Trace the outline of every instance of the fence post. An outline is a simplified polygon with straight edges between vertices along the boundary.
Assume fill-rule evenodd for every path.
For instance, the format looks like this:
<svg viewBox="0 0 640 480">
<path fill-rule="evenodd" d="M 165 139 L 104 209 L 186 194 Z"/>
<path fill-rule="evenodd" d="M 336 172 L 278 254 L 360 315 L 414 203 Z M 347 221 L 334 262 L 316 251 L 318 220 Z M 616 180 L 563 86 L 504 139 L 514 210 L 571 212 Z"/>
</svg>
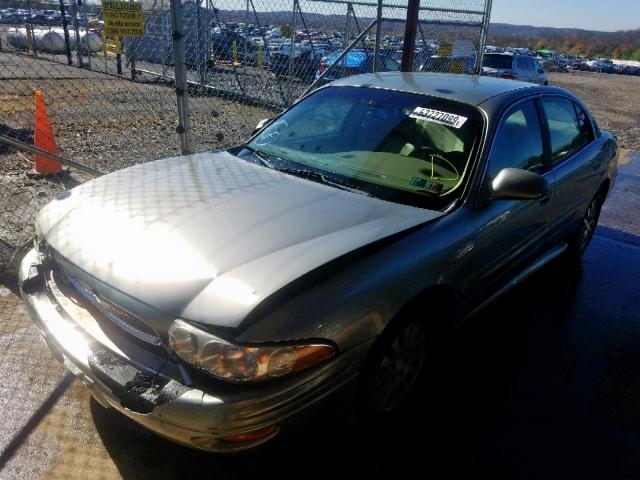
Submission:
<svg viewBox="0 0 640 480">
<path fill-rule="evenodd" d="M 187 84 L 185 61 L 183 22 L 181 6 L 181 0 L 170 0 L 173 45 L 175 76 L 175 84 L 177 100 L 178 118 L 178 124 L 177 131 L 180 136 L 181 152 L 186 155 L 191 153 L 190 124 L 188 99 Z"/>
<path fill-rule="evenodd" d="M 67 19 L 66 18 L 66 11 L 64 3 L 64 0 L 59 0 L 59 4 L 62 21 L 63 30 L 65 41 L 65 51 L 68 65 L 73 65 L 71 50 Z"/>
<path fill-rule="evenodd" d="M 347 2 L 347 6 L 345 22 L 345 29 L 343 43 L 343 48 L 346 49 L 349 44 L 350 28 L 350 22 L 351 4 Z"/>
<path fill-rule="evenodd" d="M 27 22 L 25 26 L 27 30 L 27 38 L 31 38 L 31 47 L 33 58 L 37 58 L 36 40 L 35 38 L 33 25 L 32 10 L 30 4 L 30 0 L 27 0 L 28 17 Z"/>
<path fill-rule="evenodd" d="M 383 5 L 383 0 L 377 0 L 376 31 L 375 37 L 374 56 L 374 73 L 379 71 L 380 67 L 379 61 L 381 38 L 382 19 Z"/>
<path fill-rule="evenodd" d="M 80 35 L 79 22 L 77 12 L 78 9 L 77 0 L 70 0 L 70 7 L 72 8 L 73 24 L 75 35 L 76 55 L 77 63 L 80 68 L 84 68 L 84 64 L 82 55 L 82 51 L 80 41 Z"/>
<path fill-rule="evenodd" d="M 407 12 L 404 38 L 402 55 L 401 68 L 401 72 L 408 72 L 412 71 L 415 46 L 416 33 L 419 14 L 420 0 L 409 0 L 407 8 Z"/>
<path fill-rule="evenodd" d="M 296 18 L 298 6 L 298 0 L 293 0 L 293 11 L 291 31 L 290 41 L 291 41 L 289 53 L 288 66 L 288 93 L 287 106 L 290 106 L 293 102 L 293 77 L 293 65 L 295 54 L 295 47 L 296 25 Z"/>
<path fill-rule="evenodd" d="M 482 72 L 484 57 L 484 55 L 489 27 L 490 23 L 490 18 L 492 7 L 492 0 L 485 0 L 485 8 L 483 20 L 482 24 L 477 55 L 473 73 L 480 75 Z"/>
</svg>

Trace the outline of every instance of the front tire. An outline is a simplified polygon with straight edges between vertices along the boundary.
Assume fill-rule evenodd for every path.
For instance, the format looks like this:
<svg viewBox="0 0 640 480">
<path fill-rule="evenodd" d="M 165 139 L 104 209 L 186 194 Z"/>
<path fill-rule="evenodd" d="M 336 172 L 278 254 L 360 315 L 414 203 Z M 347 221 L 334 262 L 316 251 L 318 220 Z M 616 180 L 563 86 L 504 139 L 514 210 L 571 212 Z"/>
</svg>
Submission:
<svg viewBox="0 0 640 480">
<path fill-rule="evenodd" d="M 362 402 L 366 405 L 368 412 L 377 415 L 388 415 L 397 410 L 415 391 L 420 382 L 426 362 L 427 344 L 427 333 L 425 325 L 417 320 L 412 322 L 399 322 L 391 327 L 381 335 L 372 352 L 362 373 L 360 394 Z"/>
</svg>

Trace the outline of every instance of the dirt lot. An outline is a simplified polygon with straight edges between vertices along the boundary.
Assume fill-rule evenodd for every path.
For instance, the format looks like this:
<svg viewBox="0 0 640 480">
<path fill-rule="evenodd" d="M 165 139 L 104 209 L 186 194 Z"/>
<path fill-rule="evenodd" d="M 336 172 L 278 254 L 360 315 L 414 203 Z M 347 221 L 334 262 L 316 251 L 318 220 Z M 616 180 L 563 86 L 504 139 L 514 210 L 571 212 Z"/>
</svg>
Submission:
<svg viewBox="0 0 640 480">
<path fill-rule="evenodd" d="M 601 128 L 613 131 L 618 136 L 621 148 L 632 150 L 640 150 L 640 77 L 592 73 L 588 72 L 574 72 L 570 73 L 549 73 L 550 84 L 565 88 L 577 95 L 584 101 L 595 116 Z"/>
</svg>

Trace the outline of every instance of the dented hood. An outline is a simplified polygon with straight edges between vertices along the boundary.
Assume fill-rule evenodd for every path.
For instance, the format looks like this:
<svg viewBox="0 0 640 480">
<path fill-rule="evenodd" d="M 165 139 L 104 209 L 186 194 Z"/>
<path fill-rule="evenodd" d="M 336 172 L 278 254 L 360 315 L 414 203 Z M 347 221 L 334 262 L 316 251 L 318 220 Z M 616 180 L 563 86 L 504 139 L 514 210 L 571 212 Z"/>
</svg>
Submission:
<svg viewBox="0 0 640 480">
<path fill-rule="evenodd" d="M 438 217 L 441 213 L 379 200 L 278 172 L 240 159 L 226 153 L 207 153 L 155 161 L 116 172 L 83 184 L 48 204 L 38 215 L 37 222 L 48 243 L 60 254 L 81 269 L 110 286 L 160 311 L 207 324 L 234 327 L 262 300 L 302 275 L 334 259 L 377 240 Z"/>
</svg>

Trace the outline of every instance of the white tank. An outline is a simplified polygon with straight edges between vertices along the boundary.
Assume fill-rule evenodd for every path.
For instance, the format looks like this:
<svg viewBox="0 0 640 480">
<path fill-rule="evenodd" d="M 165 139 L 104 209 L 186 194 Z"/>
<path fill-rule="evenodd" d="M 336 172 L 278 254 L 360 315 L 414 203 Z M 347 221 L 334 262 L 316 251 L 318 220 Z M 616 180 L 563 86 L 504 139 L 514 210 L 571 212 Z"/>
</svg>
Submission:
<svg viewBox="0 0 640 480">
<path fill-rule="evenodd" d="M 14 48 L 20 50 L 26 50 L 28 45 L 27 41 L 26 28 L 20 28 L 12 27 L 7 30 L 6 37 L 7 43 Z"/>
<path fill-rule="evenodd" d="M 60 27 L 54 27 L 49 29 L 33 28 L 33 44 L 36 50 L 56 54 L 65 52 L 65 44 L 64 29 Z M 96 32 L 79 29 L 80 45 L 83 50 L 93 53 L 101 51 L 102 45 L 101 37 Z M 26 27 L 20 28 L 12 27 L 7 30 L 6 39 L 9 45 L 19 50 L 26 50 L 28 47 Z M 70 49 L 75 51 L 77 47 L 76 31 L 72 28 L 68 29 Z"/>
<path fill-rule="evenodd" d="M 34 43 L 37 50 L 55 54 L 63 53 L 65 50 L 65 40 L 63 34 L 52 30 L 34 30 L 33 35 Z"/>
<path fill-rule="evenodd" d="M 75 31 L 71 25 L 68 29 L 70 48 L 75 51 L 77 47 Z M 54 27 L 50 30 L 59 33 L 62 37 L 64 40 L 64 29 L 61 27 Z"/>
<path fill-rule="evenodd" d="M 90 53 L 99 52 L 102 47 L 101 37 L 94 32 L 90 31 L 86 32 L 80 32 L 80 41 L 81 47 L 85 50 Z"/>
</svg>

